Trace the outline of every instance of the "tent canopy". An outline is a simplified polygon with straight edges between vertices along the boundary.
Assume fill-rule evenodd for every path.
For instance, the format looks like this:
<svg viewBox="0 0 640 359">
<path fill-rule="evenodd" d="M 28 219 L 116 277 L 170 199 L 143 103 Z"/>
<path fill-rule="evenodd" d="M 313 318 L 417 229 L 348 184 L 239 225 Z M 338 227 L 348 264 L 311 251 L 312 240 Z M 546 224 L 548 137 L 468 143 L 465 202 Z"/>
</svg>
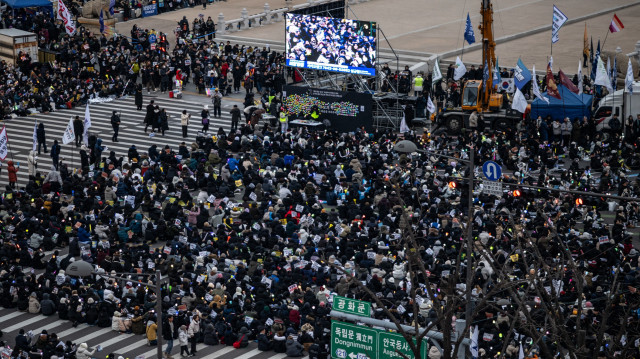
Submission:
<svg viewBox="0 0 640 359">
<path fill-rule="evenodd" d="M 0 0 L 5 3 L 14 10 L 24 8 L 39 7 L 46 8 L 52 18 L 54 16 L 53 7 L 53 3 L 49 0 Z"/>
<path fill-rule="evenodd" d="M 562 85 L 557 86 L 561 99 L 550 96 L 544 91 L 543 96 L 549 98 L 549 104 L 537 98 L 531 103 L 531 117 L 536 119 L 539 115 L 544 118 L 548 115 L 553 119 L 557 119 L 561 120 L 568 116 L 571 119 L 591 116 L 591 107 L 593 96 L 586 94 L 575 94 Z"/>
</svg>

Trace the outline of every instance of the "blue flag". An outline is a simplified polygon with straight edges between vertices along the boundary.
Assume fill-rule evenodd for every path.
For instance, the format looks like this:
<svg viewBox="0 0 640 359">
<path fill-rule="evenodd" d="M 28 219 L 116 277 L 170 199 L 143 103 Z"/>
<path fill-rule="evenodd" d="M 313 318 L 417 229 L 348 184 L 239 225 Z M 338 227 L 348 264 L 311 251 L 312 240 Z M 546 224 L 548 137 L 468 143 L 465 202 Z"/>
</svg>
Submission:
<svg viewBox="0 0 640 359">
<path fill-rule="evenodd" d="M 597 62 L 600 56 L 600 40 L 598 40 L 597 50 L 593 58 L 591 75 L 590 76 L 592 81 L 594 81 L 596 77 L 597 66 Z"/>
<path fill-rule="evenodd" d="M 464 39 L 471 45 L 475 42 L 475 37 L 469 14 L 468 12 L 466 23 L 466 26 L 464 35 Z"/>
<path fill-rule="evenodd" d="M 490 73 L 488 64 L 486 60 L 485 61 L 483 69 L 483 82 L 486 83 L 487 83 L 490 78 Z"/>
<path fill-rule="evenodd" d="M 527 69 L 523 62 L 519 59 L 515 68 L 514 69 L 514 82 L 517 88 L 521 90 L 532 78 L 531 72 Z"/>
<path fill-rule="evenodd" d="M 101 8 L 99 19 L 100 28 L 100 32 L 101 34 L 104 33 L 105 28 L 104 21 L 103 11 Z"/>
<path fill-rule="evenodd" d="M 115 0 L 110 0 L 109 11 L 110 14 L 113 15 L 114 15 L 115 4 Z"/>
<path fill-rule="evenodd" d="M 493 74 L 493 80 L 492 85 L 495 86 L 499 86 L 501 83 L 501 77 L 499 65 L 499 57 L 496 61 L 496 63 Z"/>
<path fill-rule="evenodd" d="M 614 61 L 611 75 L 612 87 L 614 92 L 616 91 L 617 87 L 617 60 L 615 56 L 614 57 Z"/>
</svg>

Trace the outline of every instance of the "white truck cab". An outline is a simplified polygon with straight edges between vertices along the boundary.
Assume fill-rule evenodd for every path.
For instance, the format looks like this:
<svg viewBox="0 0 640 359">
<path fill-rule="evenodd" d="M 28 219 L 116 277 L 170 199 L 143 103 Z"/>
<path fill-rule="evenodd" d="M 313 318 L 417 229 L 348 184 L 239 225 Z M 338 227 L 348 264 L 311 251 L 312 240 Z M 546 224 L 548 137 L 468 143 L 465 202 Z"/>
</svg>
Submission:
<svg viewBox="0 0 640 359">
<path fill-rule="evenodd" d="M 615 91 L 613 94 L 609 94 L 600 100 L 598 107 L 593 116 L 596 123 L 596 128 L 598 131 L 611 130 L 609 123 L 615 113 L 617 114 L 620 122 L 620 130 L 622 130 L 624 123 L 630 114 L 635 119 L 638 114 L 640 114 L 640 81 L 634 81 L 632 93 L 627 92 L 623 89 Z"/>
</svg>

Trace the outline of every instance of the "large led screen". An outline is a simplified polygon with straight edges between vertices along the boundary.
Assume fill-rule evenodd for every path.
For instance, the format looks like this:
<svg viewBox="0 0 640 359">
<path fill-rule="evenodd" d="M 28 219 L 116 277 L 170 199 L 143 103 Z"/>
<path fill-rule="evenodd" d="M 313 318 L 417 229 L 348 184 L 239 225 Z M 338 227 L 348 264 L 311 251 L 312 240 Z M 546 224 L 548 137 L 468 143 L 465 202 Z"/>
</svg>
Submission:
<svg viewBox="0 0 640 359">
<path fill-rule="evenodd" d="M 374 22 L 287 13 L 286 20 L 286 50 L 288 66 L 311 69 L 374 76 L 377 54 L 376 40 L 377 32 L 376 23 Z"/>
<path fill-rule="evenodd" d="M 320 113 L 320 120 L 328 119 L 332 124 L 331 128 L 343 132 L 351 132 L 363 127 L 368 130 L 372 130 L 372 95 L 367 93 L 347 92 L 325 89 L 320 89 L 297 86 L 285 86 L 283 93 L 283 106 L 290 119 L 299 119 L 306 118 L 316 106 Z"/>
</svg>

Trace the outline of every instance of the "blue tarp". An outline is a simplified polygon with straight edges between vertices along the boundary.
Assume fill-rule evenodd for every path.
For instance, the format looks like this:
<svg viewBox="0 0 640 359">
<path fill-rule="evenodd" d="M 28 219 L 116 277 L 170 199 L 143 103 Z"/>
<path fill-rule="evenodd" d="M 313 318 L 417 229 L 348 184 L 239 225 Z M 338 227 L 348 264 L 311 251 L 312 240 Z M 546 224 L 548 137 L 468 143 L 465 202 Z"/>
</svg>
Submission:
<svg viewBox="0 0 640 359">
<path fill-rule="evenodd" d="M 34 7 L 41 7 L 48 8 L 49 11 L 52 17 L 53 15 L 53 6 L 51 1 L 47 0 L 1 0 L 5 3 L 11 8 L 16 9 Z"/>
<path fill-rule="evenodd" d="M 531 105 L 531 118 L 536 118 L 540 116 L 544 118 L 548 115 L 553 119 L 557 119 L 561 120 L 568 116 L 571 120 L 585 116 L 591 117 L 591 107 L 593 96 L 586 94 L 575 94 L 570 91 L 563 85 L 558 85 L 558 91 L 562 99 L 558 99 L 549 95 L 545 91 L 542 96 L 549 98 L 550 103 L 548 105 L 546 102 L 536 98 Z"/>
</svg>

